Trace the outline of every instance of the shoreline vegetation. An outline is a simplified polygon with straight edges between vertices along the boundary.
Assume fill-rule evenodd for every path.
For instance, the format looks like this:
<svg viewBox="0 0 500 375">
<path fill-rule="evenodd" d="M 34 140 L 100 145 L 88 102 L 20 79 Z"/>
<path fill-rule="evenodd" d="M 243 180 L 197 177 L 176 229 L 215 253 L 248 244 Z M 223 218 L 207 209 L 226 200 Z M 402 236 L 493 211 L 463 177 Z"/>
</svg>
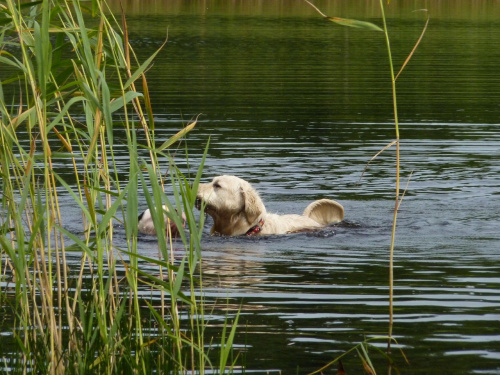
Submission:
<svg viewBox="0 0 500 375">
<path fill-rule="evenodd" d="M 144 61 L 138 61 L 129 43 L 126 16 L 115 18 L 116 10 L 100 0 L 67 2 L 60 0 L 23 3 L 7 0 L 1 7 L 0 64 L 8 65 L 13 74 L 0 82 L 2 202 L 0 229 L 1 305 L 12 309 L 12 330 L 16 344 L 3 352 L 0 372 L 61 374 L 103 373 L 232 373 L 243 356 L 233 348 L 240 313 L 224 322 L 216 342 L 205 334 L 209 315 L 204 304 L 201 244 L 204 216 L 193 214 L 197 188 L 203 170 L 204 156 L 194 176 L 186 176 L 177 168 L 169 150 L 196 126 L 197 118 L 158 146 L 154 131 L 154 115 L 146 72 L 163 46 Z M 316 10 L 328 20 L 341 25 L 383 31 L 387 40 L 393 88 L 396 139 L 380 152 L 394 145 L 398 148 L 396 202 L 391 250 L 390 283 L 392 292 L 392 259 L 397 211 L 402 199 L 399 184 L 399 141 L 395 81 L 387 29 L 383 15 L 384 30 L 368 22 L 327 16 Z M 138 194 L 145 196 L 158 234 L 158 258 L 140 256 L 137 239 Z M 122 123 L 120 127 L 131 160 L 126 182 L 118 176 L 113 147 L 117 144 L 115 118 L 119 113 Z M 60 197 L 69 195 L 82 214 L 82 229 L 79 234 L 66 230 L 62 222 Z M 368 354 L 371 340 L 392 341 L 392 302 L 388 337 L 371 338 L 343 353 L 357 352 L 366 371 L 376 372 Z M 182 227 L 181 212 L 186 214 L 186 231 L 177 242 L 164 230 L 167 219 Z M 74 185 L 70 185 L 53 166 L 57 161 L 72 164 Z M 125 231 L 127 248 L 117 248 L 113 241 L 115 225 L 122 225 Z M 68 262 L 67 251 L 82 252 L 80 263 Z M 139 149 L 147 149 L 149 160 L 139 159 Z M 150 298 L 145 298 L 139 288 L 150 287 Z M 138 144 L 136 135 L 141 131 L 147 144 Z M 11 98 L 4 95 L 7 84 L 14 88 Z M 166 170 L 159 165 L 159 159 L 170 161 Z M 384 357 L 393 365 L 389 347 Z M 339 357 L 315 373 L 335 363 L 342 365 Z M 148 264 L 148 271 L 140 268 L 144 261 Z M 155 209 L 165 204 L 169 211 Z M 166 197 L 165 190 L 170 191 L 173 198 Z M 124 274 L 118 271 L 118 266 L 125 268 Z M 179 258 L 179 245 L 184 250 Z"/>
<path fill-rule="evenodd" d="M 2 22 L 0 63 L 14 71 L 10 78 L 3 78 L 0 90 L 2 124 L 0 149 L 3 193 L 0 237 L 2 277 L 1 305 L 12 309 L 12 329 L 15 345 L 2 350 L 1 372 L 58 374 L 75 373 L 206 373 L 223 373 L 231 369 L 232 342 L 238 319 L 223 326 L 220 343 L 207 342 L 204 333 L 207 325 L 203 301 L 200 239 L 204 215 L 198 221 L 193 214 L 196 190 L 203 168 L 203 161 L 194 177 L 189 179 L 178 170 L 168 150 L 197 125 L 195 120 L 157 148 L 154 133 L 154 120 L 145 73 L 159 50 L 143 62 L 138 62 L 128 42 L 126 19 L 113 17 L 104 1 L 81 2 L 47 1 L 24 3 L 8 0 L 0 9 Z M 137 241 L 138 194 L 145 196 L 157 228 L 165 228 L 164 219 L 183 225 L 177 212 L 186 212 L 189 236 L 181 235 L 183 254 L 180 259 L 170 235 L 163 230 L 158 231 L 158 259 L 139 256 Z M 113 148 L 116 144 L 114 117 L 118 112 L 122 120 L 120 130 L 125 136 L 130 162 L 127 183 L 118 178 Z M 82 214 L 82 229 L 79 234 L 68 231 L 62 223 L 60 197 L 69 194 Z M 71 163 L 75 184 L 71 187 L 53 166 L 57 162 Z M 127 249 L 117 249 L 113 241 L 114 227 L 124 225 Z M 67 251 L 79 251 L 82 255 L 80 263 L 67 262 Z M 138 159 L 139 147 L 148 149 L 149 160 Z M 141 297 L 139 287 L 150 287 L 151 299 Z M 138 132 L 144 132 L 147 145 L 139 145 L 135 137 Z M 158 163 L 159 156 L 171 161 L 166 172 Z M 13 97 L 4 97 L 5 85 L 14 86 Z M 174 196 L 170 201 L 165 194 L 165 187 L 162 180 Z M 155 208 L 164 204 L 170 209 L 166 214 Z M 140 262 L 148 262 L 149 272 L 141 270 Z M 126 269 L 124 274 L 117 271 L 118 264 Z M 180 314 L 188 314 L 188 319 L 180 319 Z M 217 352 L 215 363 L 211 351 Z"/>
</svg>

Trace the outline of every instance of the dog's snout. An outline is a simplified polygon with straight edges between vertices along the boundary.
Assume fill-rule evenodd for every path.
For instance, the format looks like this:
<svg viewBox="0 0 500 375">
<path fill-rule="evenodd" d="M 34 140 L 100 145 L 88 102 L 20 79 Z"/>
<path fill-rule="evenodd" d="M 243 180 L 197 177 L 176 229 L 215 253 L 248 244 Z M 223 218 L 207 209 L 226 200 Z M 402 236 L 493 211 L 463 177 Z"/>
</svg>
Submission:
<svg viewBox="0 0 500 375">
<path fill-rule="evenodd" d="M 200 197 L 197 197 L 195 201 L 195 207 L 199 210 L 201 209 L 202 201 Z"/>
</svg>

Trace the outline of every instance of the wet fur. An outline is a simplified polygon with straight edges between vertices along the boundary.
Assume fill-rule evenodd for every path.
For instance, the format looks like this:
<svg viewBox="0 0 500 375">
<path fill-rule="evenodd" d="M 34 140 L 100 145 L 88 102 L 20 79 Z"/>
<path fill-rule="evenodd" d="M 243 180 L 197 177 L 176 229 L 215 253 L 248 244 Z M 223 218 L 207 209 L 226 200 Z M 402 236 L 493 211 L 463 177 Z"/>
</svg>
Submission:
<svg viewBox="0 0 500 375">
<path fill-rule="evenodd" d="M 139 215 L 138 220 L 138 231 L 142 233 L 147 234 L 156 235 L 156 229 L 155 229 L 150 209 L 146 209 L 144 212 Z M 175 223 L 167 217 L 166 213 L 164 211 L 165 232 L 173 237 L 179 237 L 180 233 L 179 229 Z M 183 228 L 185 225 L 186 217 L 184 213 L 182 213 L 181 216 L 183 224 Z M 168 211 L 167 207 L 163 206 L 161 210 Z"/>
<path fill-rule="evenodd" d="M 215 177 L 211 183 L 198 185 L 197 199 L 205 205 L 205 212 L 213 218 L 214 224 L 210 233 L 231 236 L 244 235 L 262 219 L 264 223 L 260 232 L 255 235 L 285 234 L 302 231 L 317 230 L 330 223 L 342 221 L 344 214 L 342 206 L 336 202 L 326 199 L 313 202 L 306 209 L 303 215 L 292 214 L 282 215 L 268 213 L 257 191 L 246 181 L 238 177 L 226 175 Z"/>
</svg>

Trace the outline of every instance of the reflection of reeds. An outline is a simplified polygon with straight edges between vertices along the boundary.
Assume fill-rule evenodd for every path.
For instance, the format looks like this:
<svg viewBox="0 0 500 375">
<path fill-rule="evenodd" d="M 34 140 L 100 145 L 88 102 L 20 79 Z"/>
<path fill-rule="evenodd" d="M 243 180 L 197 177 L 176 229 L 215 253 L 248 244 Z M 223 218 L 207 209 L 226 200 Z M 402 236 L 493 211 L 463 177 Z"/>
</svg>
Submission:
<svg viewBox="0 0 500 375">
<path fill-rule="evenodd" d="M 13 78 L 3 82 L 22 89 L 19 98 L 8 98 L 16 104 L 8 107 L 2 84 L 0 83 L 1 140 L 0 157 L 3 190 L 0 228 L 1 304 L 12 304 L 15 317 L 12 323 L 17 347 L 0 355 L 10 360 L 4 365 L 20 373 L 149 373 L 155 371 L 170 373 L 204 373 L 207 366 L 223 374 L 228 363 L 236 321 L 229 333 L 222 332 L 219 366 L 212 366 L 204 338 L 206 324 L 201 286 L 201 252 L 200 243 L 203 215 L 198 223 L 193 214 L 196 191 L 203 166 L 203 162 L 192 184 L 176 169 L 171 158 L 170 183 L 174 198 L 170 201 L 165 194 L 158 159 L 164 151 L 195 126 L 195 121 L 155 150 L 152 112 L 145 73 L 156 53 L 143 63 L 131 62 L 132 51 L 128 45 L 125 18 L 119 25 L 112 16 L 106 16 L 106 3 L 96 0 L 83 6 L 79 1 L 44 1 L 27 3 L 8 0 L 1 6 L 0 63 L 13 70 Z M 151 210 L 158 236 L 159 259 L 145 259 L 138 254 L 137 232 L 138 194 L 144 195 Z M 121 113 L 130 161 L 127 182 L 121 182 L 115 160 L 113 118 L 114 113 Z M 185 254 L 181 262 L 173 258 L 173 239 L 165 230 L 164 212 L 153 208 L 168 206 L 167 218 L 182 228 L 181 212 L 185 212 L 190 236 L 180 232 Z M 79 210 L 82 215 L 82 236 L 66 230 L 60 214 L 64 209 Z M 127 249 L 116 249 L 113 226 L 123 216 Z M 140 166 L 136 131 L 144 131 L 149 155 L 149 161 Z M 54 165 L 64 159 L 70 161 L 73 183 L 69 184 Z M 81 251 L 82 257 L 78 266 L 66 260 L 68 249 Z M 59 196 L 61 189 L 72 197 L 72 207 L 61 207 Z M 144 259 L 158 268 L 158 278 L 140 268 Z M 144 298 L 138 290 L 141 283 L 150 288 L 158 300 Z M 188 313 L 189 319 L 180 319 L 180 307 Z M 86 26 L 85 21 L 98 22 L 93 29 Z M 93 20 L 84 17 L 83 10 L 92 13 Z"/>
</svg>

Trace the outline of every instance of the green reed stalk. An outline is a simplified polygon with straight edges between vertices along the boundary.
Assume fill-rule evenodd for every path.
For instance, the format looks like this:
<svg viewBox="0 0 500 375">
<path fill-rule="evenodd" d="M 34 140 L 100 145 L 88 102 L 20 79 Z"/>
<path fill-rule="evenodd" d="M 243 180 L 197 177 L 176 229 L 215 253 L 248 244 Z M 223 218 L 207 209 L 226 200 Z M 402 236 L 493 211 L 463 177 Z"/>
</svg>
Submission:
<svg viewBox="0 0 500 375">
<path fill-rule="evenodd" d="M 394 281 L 393 264 L 394 266 L 394 252 L 396 232 L 397 214 L 404 195 L 400 193 L 400 146 L 399 123 L 397 99 L 396 81 L 410 60 L 421 41 L 426 31 L 429 21 L 428 15 L 421 34 L 410 53 L 402 65 L 398 73 L 395 74 L 389 36 L 386 21 L 383 0 L 380 0 L 380 5 L 386 44 L 390 69 L 393 104 L 395 131 L 396 139 L 387 146 L 390 147 L 396 143 L 396 173 L 395 206 L 393 216 L 393 221 L 391 233 L 390 253 L 389 276 L 389 321 L 387 351 L 389 355 L 392 340 L 393 320 L 393 303 Z M 419 11 L 427 12 L 426 8 Z M 390 373 L 391 367 L 388 368 Z"/>
<path fill-rule="evenodd" d="M 104 1 L 93 0 L 89 3 L 94 19 L 84 14 L 83 3 L 52 0 L 23 4 L 9 0 L 0 10 L 7 21 L 0 31 L 0 62 L 15 70 L 13 78 L 0 83 L 0 162 L 3 191 L 0 227 L 0 266 L 9 270 L 2 278 L 14 283 L 15 300 L 10 302 L 11 286 L 2 286 L 0 303 L 11 303 L 15 312 L 14 331 L 18 345 L 18 353 L 0 353 L 13 359 L 7 364 L 22 373 L 31 372 L 52 374 L 75 373 L 148 373 L 153 369 L 167 373 L 205 373 L 207 367 L 214 368 L 207 352 L 204 336 L 206 324 L 201 281 L 201 241 L 203 214 L 198 222 L 193 213 L 197 188 L 203 168 L 203 161 L 192 184 L 177 170 L 173 161 L 165 151 L 195 127 L 194 121 L 158 147 L 154 146 L 153 116 L 145 72 L 159 50 L 143 63 L 138 62 L 128 42 L 126 21 L 122 16 L 121 25 L 111 16 L 105 15 L 108 8 Z M 152 212 L 158 235 L 159 259 L 146 259 L 140 255 L 137 230 L 138 198 L 139 190 L 144 195 Z M 126 145 L 131 158 L 127 182 L 120 182 L 114 149 L 115 124 L 112 115 L 119 112 L 123 120 Z M 60 193 L 64 191 L 73 199 L 71 209 L 80 209 L 82 217 L 82 233 L 78 235 L 65 229 L 61 216 Z M 189 236 L 182 233 L 181 243 L 185 249 L 183 260 L 179 261 L 174 250 L 178 245 L 165 230 L 165 217 L 181 228 L 183 210 L 186 214 Z M 174 198 L 172 204 L 166 194 L 159 164 L 159 157 L 170 160 L 170 183 Z M 116 249 L 114 226 L 121 216 L 125 227 L 126 249 Z M 20 99 L 12 98 L 17 107 L 6 105 L 4 87 L 9 82 L 22 89 Z M 149 160 L 141 160 L 133 114 L 145 136 Z M 72 186 L 55 166 L 62 158 L 71 160 Z M 160 293 L 160 308 L 140 294 L 145 287 Z M 82 253 L 80 264 L 67 263 L 68 244 Z M 142 261 L 158 265 L 159 278 L 141 270 Z M 218 372 L 224 373 L 231 345 L 223 345 L 225 352 Z M 236 319 L 226 343 L 232 342 L 237 323 Z M 142 80 L 143 94 L 135 89 L 137 80 Z M 189 320 L 181 319 L 181 311 L 189 311 Z M 122 263 L 126 277 L 120 276 L 117 268 Z M 96 24 L 95 28 L 88 28 L 87 21 Z"/>
<path fill-rule="evenodd" d="M 399 123 L 397 101 L 396 80 L 395 76 L 390 42 L 385 15 L 383 0 L 380 0 L 380 4 L 384 33 L 388 56 L 390 70 L 394 118 L 395 130 L 396 158 L 396 169 L 395 206 L 393 214 L 393 221 L 391 233 L 390 253 L 389 262 L 389 318 L 388 337 L 389 337 L 387 350 L 389 354 L 390 349 L 393 325 L 393 301 L 394 279 L 394 274 L 393 270 L 394 266 L 394 251 L 396 231 L 397 215 L 400 202 L 400 148 L 399 127 Z"/>
<path fill-rule="evenodd" d="M 375 25 L 367 22 L 328 16 L 323 13 L 314 5 L 309 0 L 303 0 L 310 5 L 322 16 L 329 21 L 346 26 L 369 29 L 379 31 L 383 31 L 387 49 L 391 80 L 392 99 L 395 129 L 395 139 L 372 157 L 368 164 L 384 151 L 396 144 L 396 169 L 395 204 L 392 223 L 389 262 L 389 323 L 387 341 L 387 357 L 389 361 L 389 366 L 388 371 L 391 372 L 392 366 L 392 361 L 390 357 L 391 347 L 391 343 L 395 340 L 392 336 L 393 327 L 394 273 L 394 254 L 398 211 L 404 195 L 400 193 L 400 145 L 399 122 L 397 100 L 396 80 L 404 69 L 421 41 L 428 25 L 429 16 L 418 40 L 397 74 L 395 74 L 389 35 L 386 19 L 383 0 L 379 0 L 383 25 L 382 29 Z M 364 364 L 369 364 L 370 370 L 374 370 L 365 351 L 360 357 Z M 340 358 L 331 362 L 327 365 L 314 373 L 320 372 L 320 371 L 336 362 Z M 420 11 L 427 11 L 423 9 Z"/>
</svg>

